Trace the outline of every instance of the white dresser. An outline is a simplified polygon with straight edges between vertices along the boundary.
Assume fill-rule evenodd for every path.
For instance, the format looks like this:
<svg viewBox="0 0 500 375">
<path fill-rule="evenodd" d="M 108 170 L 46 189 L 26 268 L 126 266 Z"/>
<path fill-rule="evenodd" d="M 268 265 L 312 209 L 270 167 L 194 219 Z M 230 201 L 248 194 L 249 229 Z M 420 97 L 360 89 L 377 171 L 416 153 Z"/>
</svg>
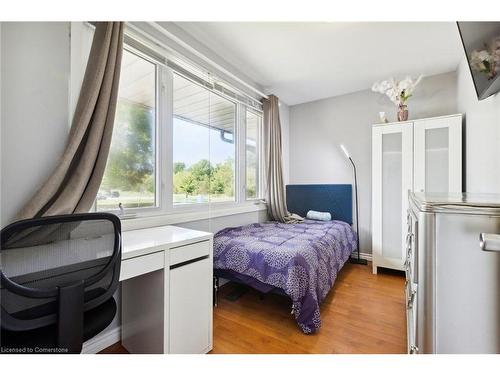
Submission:
<svg viewBox="0 0 500 375">
<path fill-rule="evenodd" d="M 123 346 L 132 353 L 182 353 L 197 354 L 209 352 L 212 348 L 213 234 L 172 226 L 159 227 L 122 232 L 123 245 L 122 264 L 120 278 L 122 282 L 122 332 L 121 337 Z"/>
<path fill-rule="evenodd" d="M 407 230 L 405 226 L 408 207 L 408 192 L 450 192 L 457 193 L 462 191 L 462 115 L 453 115 L 386 124 L 375 124 L 372 129 L 372 238 L 373 272 L 377 273 L 378 267 L 402 270 L 405 257 L 405 246 Z"/>
<path fill-rule="evenodd" d="M 406 270 L 407 325 L 408 329 L 408 352 L 414 354 L 418 353 L 431 354 L 500 353 L 500 194 L 461 194 L 415 193 L 410 195 L 410 207 L 408 213 L 408 224 Z"/>
</svg>

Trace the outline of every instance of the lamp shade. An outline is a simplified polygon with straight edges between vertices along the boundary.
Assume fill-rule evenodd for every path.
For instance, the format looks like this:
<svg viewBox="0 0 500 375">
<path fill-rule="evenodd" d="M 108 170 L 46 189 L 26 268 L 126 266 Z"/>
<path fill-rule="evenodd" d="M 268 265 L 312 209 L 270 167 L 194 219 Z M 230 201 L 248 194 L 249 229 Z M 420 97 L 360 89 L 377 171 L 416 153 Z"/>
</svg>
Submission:
<svg viewBox="0 0 500 375">
<path fill-rule="evenodd" d="M 345 155 L 347 157 L 345 158 L 350 158 L 350 156 L 347 150 L 343 144 L 341 144 L 340 147 Z"/>
</svg>

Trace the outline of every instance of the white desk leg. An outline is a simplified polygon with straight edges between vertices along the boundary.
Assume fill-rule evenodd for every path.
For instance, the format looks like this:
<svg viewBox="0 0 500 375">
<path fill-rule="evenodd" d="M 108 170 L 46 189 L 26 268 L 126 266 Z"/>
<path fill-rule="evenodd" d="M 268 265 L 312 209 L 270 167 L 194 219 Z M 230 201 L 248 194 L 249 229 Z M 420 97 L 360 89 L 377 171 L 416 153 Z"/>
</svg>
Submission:
<svg viewBox="0 0 500 375">
<path fill-rule="evenodd" d="M 164 251 L 164 262 L 165 266 L 164 270 L 163 289 L 163 319 L 164 323 L 163 330 L 163 349 L 164 354 L 170 354 L 170 270 L 169 266 L 170 262 L 170 251 Z"/>
<path fill-rule="evenodd" d="M 207 313 L 209 317 L 209 345 L 206 352 L 212 351 L 213 347 L 213 298 L 211 302 L 208 306 L 208 311 Z M 213 237 L 212 237 L 209 244 L 210 248 L 210 257 L 209 278 L 213 281 Z M 213 297 L 213 284 L 209 282 L 209 284 L 207 287 L 209 295 Z"/>
<path fill-rule="evenodd" d="M 164 330 L 165 332 L 164 313 L 165 303 L 164 299 L 165 293 L 164 270 L 160 270 L 129 279 L 122 282 L 122 344 L 130 353 L 149 353 L 153 354 L 162 353 L 166 353 L 166 348 L 164 345 Z"/>
</svg>

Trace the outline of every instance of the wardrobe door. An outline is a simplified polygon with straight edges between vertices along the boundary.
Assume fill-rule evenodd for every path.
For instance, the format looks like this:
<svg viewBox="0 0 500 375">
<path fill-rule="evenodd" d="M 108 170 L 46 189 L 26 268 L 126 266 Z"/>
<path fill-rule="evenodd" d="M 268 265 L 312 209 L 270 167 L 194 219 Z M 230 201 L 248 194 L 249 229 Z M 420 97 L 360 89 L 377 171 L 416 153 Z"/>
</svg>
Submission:
<svg viewBox="0 0 500 375">
<path fill-rule="evenodd" d="M 372 164 L 372 211 L 373 241 L 372 245 L 373 257 L 373 272 L 376 273 L 378 266 L 402 270 L 405 256 L 406 221 L 408 204 L 408 192 L 412 191 L 413 181 L 413 130 L 412 123 L 404 123 L 400 124 L 373 126 Z"/>
<path fill-rule="evenodd" d="M 457 193 L 462 192 L 462 115 L 432 119 L 414 121 L 414 188 L 416 192 L 448 192 Z"/>
</svg>

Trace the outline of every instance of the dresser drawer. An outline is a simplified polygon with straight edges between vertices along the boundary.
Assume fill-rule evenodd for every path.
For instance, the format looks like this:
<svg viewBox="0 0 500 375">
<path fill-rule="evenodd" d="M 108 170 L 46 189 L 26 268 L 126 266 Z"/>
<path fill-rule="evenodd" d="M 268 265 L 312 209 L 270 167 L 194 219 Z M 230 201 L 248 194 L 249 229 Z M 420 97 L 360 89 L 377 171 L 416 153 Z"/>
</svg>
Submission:
<svg viewBox="0 0 500 375">
<path fill-rule="evenodd" d="M 121 261 L 120 281 L 126 280 L 137 276 L 158 270 L 163 269 L 165 265 L 164 253 L 165 252 L 161 251 L 150 254 L 141 256 L 134 257 Z"/>
<path fill-rule="evenodd" d="M 173 248 L 170 251 L 170 266 L 171 266 L 198 258 L 210 255 L 210 241 L 203 241 L 196 243 L 187 245 Z"/>
</svg>

